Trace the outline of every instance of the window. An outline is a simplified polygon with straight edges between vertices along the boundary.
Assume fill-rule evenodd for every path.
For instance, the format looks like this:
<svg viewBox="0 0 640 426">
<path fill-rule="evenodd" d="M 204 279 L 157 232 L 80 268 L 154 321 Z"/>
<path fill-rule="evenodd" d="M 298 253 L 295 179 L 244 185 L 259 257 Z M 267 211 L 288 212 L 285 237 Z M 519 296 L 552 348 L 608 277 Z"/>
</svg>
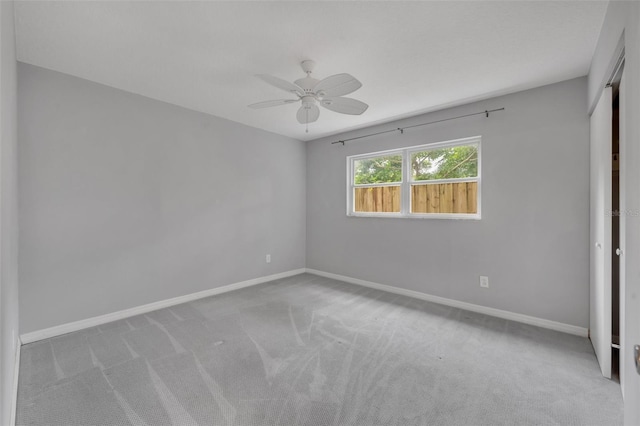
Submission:
<svg viewBox="0 0 640 426">
<path fill-rule="evenodd" d="M 480 136 L 458 140 L 424 145 L 389 151 L 347 157 L 348 181 L 347 214 L 353 216 L 463 218 L 480 219 Z"/>
</svg>

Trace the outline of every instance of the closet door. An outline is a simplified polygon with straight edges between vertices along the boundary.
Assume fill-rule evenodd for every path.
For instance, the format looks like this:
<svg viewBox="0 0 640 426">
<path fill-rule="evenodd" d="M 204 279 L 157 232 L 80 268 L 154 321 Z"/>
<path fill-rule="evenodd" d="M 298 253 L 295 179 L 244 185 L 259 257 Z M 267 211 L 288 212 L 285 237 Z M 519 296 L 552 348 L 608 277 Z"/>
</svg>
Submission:
<svg viewBox="0 0 640 426">
<path fill-rule="evenodd" d="M 590 209 L 591 260 L 590 273 L 590 338 L 596 354 L 603 376 L 611 378 L 612 348 L 612 326 L 611 247 L 612 169 L 612 87 L 606 87 L 603 92 L 591 117 L 590 128 L 591 132 L 590 149 L 591 166 L 590 175 L 591 198 Z"/>
</svg>

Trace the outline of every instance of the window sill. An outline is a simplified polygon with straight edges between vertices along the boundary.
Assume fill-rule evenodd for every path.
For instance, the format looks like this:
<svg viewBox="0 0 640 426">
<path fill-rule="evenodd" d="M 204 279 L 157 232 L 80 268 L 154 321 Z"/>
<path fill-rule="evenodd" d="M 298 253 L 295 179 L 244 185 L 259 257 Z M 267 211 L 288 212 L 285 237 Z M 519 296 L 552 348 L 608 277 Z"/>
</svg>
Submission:
<svg viewBox="0 0 640 426">
<path fill-rule="evenodd" d="M 346 217 L 357 218 L 376 218 L 399 219 L 435 219 L 470 220 L 481 220 L 481 214 L 434 214 L 436 213 L 428 214 L 412 214 L 390 213 L 349 213 Z"/>
</svg>

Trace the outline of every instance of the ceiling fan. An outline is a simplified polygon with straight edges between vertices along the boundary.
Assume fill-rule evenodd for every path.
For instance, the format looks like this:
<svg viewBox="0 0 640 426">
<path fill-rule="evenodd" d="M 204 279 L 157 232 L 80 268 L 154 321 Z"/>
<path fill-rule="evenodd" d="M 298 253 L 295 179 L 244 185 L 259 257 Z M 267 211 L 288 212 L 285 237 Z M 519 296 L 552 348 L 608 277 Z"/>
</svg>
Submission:
<svg viewBox="0 0 640 426">
<path fill-rule="evenodd" d="M 302 70 L 307 74 L 304 78 L 299 79 L 292 83 L 270 75 L 257 75 L 265 82 L 295 95 L 298 99 L 286 99 L 265 101 L 252 104 L 248 107 L 256 109 L 288 104 L 298 102 L 302 103 L 297 113 L 297 119 L 299 123 L 306 124 L 314 122 L 318 119 L 320 112 L 318 104 L 332 111 L 344 114 L 359 115 L 367 111 L 368 105 L 355 99 L 342 96 L 353 92 L 361 87 L 362 83 L 352 76 L 345 73 L 333 75 L 320 81 L 310 76 L 315 66 L 315 62 L 311 60 L 301 61 Z"/>
</svg>

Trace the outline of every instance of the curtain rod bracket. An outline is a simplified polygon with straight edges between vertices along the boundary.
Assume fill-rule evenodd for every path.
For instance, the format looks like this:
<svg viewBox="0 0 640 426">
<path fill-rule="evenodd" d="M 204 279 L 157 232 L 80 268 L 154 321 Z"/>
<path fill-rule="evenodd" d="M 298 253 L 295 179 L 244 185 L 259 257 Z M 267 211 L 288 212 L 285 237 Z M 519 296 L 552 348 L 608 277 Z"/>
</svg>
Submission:
<svg viewBox="0 0 640 426">
<path fill-rule="evenodd" d="M 489 111 L 487 110 L 485 110 L 486 118 L 490 117 L 489 116 Z"/>
<path fill-rule="evenodd" d="M 398 132 L 399 130 L 402 135 L 404 133 L 404 129 L 402 128 L 397 128 Z"/>
</svg>

